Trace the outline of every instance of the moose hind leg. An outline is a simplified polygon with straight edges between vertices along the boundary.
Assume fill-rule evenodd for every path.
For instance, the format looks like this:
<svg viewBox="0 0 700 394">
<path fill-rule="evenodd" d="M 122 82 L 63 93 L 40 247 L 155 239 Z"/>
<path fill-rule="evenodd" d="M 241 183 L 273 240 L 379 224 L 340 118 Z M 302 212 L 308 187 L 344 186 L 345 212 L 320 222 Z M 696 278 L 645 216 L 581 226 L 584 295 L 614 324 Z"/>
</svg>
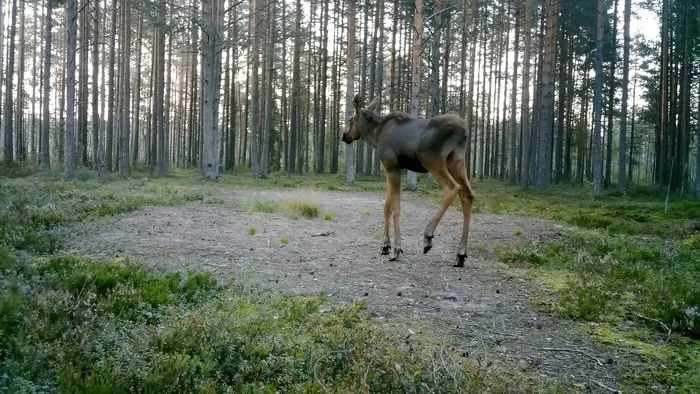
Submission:
<svg viewBox="0 0 700 394">
<path fill-rule="evenodd" d="M 388 189 L 384 206 L 384 224 L 382 237 L 381 244 L 381 255 L 389 255 L 391 251 L 390 232 L 390 223 L 392 211 L 393 195 L 391 183 L 389 182 L 389 178 L 387 175 L 387 185 Z"/>
<path fill-rule="evenodd" d="M 431 250 L 432 246 L 432 241 L 436 227 L 446 211 L 452 203 L 457 195 L 460 191 L 461 187 L 452 177 L 446 168 L 445 161 L 443 160 L 437 164 L 426 167 L 431 173 L 442 188 L 444 193 L 443 202 L 440 208 L 426 227 L 424 233 L 424 254 Z"/>
<path fill-rule="evenodd" d="M 448 170 L 453 177 L 461 187 L 459 194 L 463 213 L 463 229 L 455 263 L 455 267 L 463 267 L 467 254 L 467 246 L 471 220 L 473 203 L 475 195 L 471 187 L 466 173 L 466 169 L 464 160 L 458 159 L 452 159 L 448 159 Z"/>
</svg>

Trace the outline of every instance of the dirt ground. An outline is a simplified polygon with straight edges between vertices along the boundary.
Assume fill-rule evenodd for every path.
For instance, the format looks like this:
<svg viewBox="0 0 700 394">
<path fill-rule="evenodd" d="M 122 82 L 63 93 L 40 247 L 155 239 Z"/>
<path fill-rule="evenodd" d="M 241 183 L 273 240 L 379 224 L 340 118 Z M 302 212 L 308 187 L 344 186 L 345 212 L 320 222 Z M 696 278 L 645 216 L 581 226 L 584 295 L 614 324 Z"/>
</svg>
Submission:
<svg viewBox="0 0 700 394">
<path fill-rule="evenodd" d="M 73 250 L 96 256 L 127 256 L 160 270 L 183 269 L 188 265 L 212 271 L 221 280 L 232 278 L 296 294 L 313 295 L 324 290 L 334 302 L 343 303 L 363 299 L 371 312 L 380 319 L 407 321 L 406 334 L 423 324 L 447 344 L 455 344 L 488 371 L 517 371 L 546 379 L 567 380 L 588 392 L 608 392 L 619 385 L 619 376 L 626 370 L 624 361 L 614 350 L 592 343 L 573 322 L 561 320 L 537 309 L 535 305 L 543 296 L 543 288 L 519 276 L 510 268 L 494 259 L 493 248 L 539 238 L 556 236 L 562 229 L 550 221 L 486 214 L 473 214 L 468 257 L 465 268 L 452 267 L 461 233 L 462 214 L 456 209 L 448 210 L 436 231 L 432 251 L 422 254 L 422 231 L 437 209 L 437 205 L 412 199 L 403 193 L 401 218 L 404 252 L 400 261 L 391 262 L 379 253 L 384 197 L 370 194 L 308 190 L 275 190 L 221 189 L 213 195 L 215 203 L 198 202 L 176 207 L 151 207 L 126 215 L 81 226 L 69 238 L 69 245 Z M 300 201 L 318 204 L 322 209 L 318 219 L 290 218 L 288 212 L 250 213 L 245 207 L 256 201 L 266 201 L 281 205 L 288 201 Z M 325 213 L 334 213 L 334 220 L 324 220 Z M 516 228 L 521 230 L 521 236 L 513 235 Z M 250 228 L 256 228 L 255 236 L 249 233 Z"/>
</svg>

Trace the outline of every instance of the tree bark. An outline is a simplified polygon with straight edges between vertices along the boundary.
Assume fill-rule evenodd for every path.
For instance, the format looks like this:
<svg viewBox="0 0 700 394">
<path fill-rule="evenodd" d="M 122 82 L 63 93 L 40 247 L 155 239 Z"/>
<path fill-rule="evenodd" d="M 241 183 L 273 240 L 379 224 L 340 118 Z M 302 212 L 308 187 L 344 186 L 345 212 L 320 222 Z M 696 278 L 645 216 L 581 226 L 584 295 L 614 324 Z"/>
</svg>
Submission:
<svg viewBox="0 0 700 394">
<path fill-rule="evenodd" d="M 131 37 L 131 6 L 128 0 L 124 0 L 124 32 L 122 46 L 123 44 L 122 71 L 122 106 L 121 121 L 120 140 L 119 173 L 122 175 L 129 175 L 130 171 L 130 152 L 129 148 L 130 140 L 130 105 L 131 83 L 130 71 Z"/>
<path fill-rule="evenodd" d="M 15 39 L 16 31 L 17 7 L 17 0 L 13 0 L 12 4 L 10 24 L 9 46 L 8 55 L 8 66 L 6 70 L 5 80 L 6 84 L 5 91 L 5 104 L 4 123 L 5 133 L 4 160 L 11 163 L 14 159 L 13 116 L 13 110 L 12 95 L 14 68 Z M 68 7 L 72 0 L 68 0 L 67 7 Z"/>
<path fill-rule="evenodd" d="M 554 76 L 556 68 L 555 60 L 557 40 L 558 14 L 559 0 L 546 0 L 546 32 L 542 74 L 542 82 L 541 86 L 542 92 L 539 128 L 540 126 L 539 139 L 539 171 L 537 181 L 537 187 L 541 189 L 549 188 L 552 171 L 552 158 L 551 158 L 553 134 L 554 94 Z"/>
<path fill-rule="evenodd" d="M 420 111 L 420 91 L 421 61 L 420 57 L 421 53 L 421 40 L 423 26 L 422 9 L 422 0 L 414 0 L 413 38 L 412 59 L 411 70 L 412 68 L 411 89 L 411 115 L 418 118 Z M 417 173 L 408 170 L 408 189 L 413 191 L 417 190 Z"/>
<path fill-rule="evenodd" d="M 94 4 L 95 10 L 93 25 L 94 33 L 93 39 L 92 78 L 92 145 L 93 167 L 101 178 L 105 176 L 105 170 L 103 150 L 99 136 L 100 120 L 98 93 L 100 89 L 97 88 L 98 84 L 99 56 L 100 52 L 99 38 L 100 16 L 99 0 Z"/>
<path fill-rule="evenodd" d="M 605 4 L 604 0 L 598 0 L 597 19 L 597 37 L 594 69 L 595 69 L 594 106 L 594 130 L 592 150 L 593 150 L 593 171 L 594 193 L 595 197 L 601 195 L 603 186 L 602 179 L 602 165 L 601 134 L 602 96 L 603 74 L 602 65 L 604 32 L 605 10 Z"/>
<path fill-rule="evenodd" d="M 301 1 L 297 0 L 296 5 L 294 51 L 293 55 L 292 78 L 292 91 L 293 99 L 291 100 L 289 145 L 288 162 L 288 170 L 291 174 L 297 172 L 297 160 L 298 141 L 300 134 L 300 123 L 301 117 L 299 113 L 300 106 L 299 102 L 301 93 L 300 84 L 301 73 L 300 72 L 300 54 L 302 45 L 301 38 L 301 22 L 302 16 Z M 298 168 L 300 173 L 302 168 Z"/>
<path fill-rule="evenodd" d="M 165 34 L 164 27 L 160 23 L 156 29 L 157 39 L 157 46 L 155 66 L 156 68 L 156 94 L 157 150 L 158 176 L 163 177 L 167 175 L 167 169 L 166 164 L 168 160 L 166 153 L 165 128 L 165 104 L 164 100 L 165 82 Z M 158 6 L 158 18 L 163 24 L 166 20 L 165 9 L 165 0 L 160 0 Z"/>
<path fill-rule="evenodd" d="M 66 110 L 67 114 L 66 123 L 66 132 L 64 154 L 64 175 L 66 179 L 71 180 L 75 177 L 76 163 L 75 124 L 75 75 L 77 40 L 76 41 L 77 29 L 77 7 L 76 0 L 67 0 L 66 3 L 66 99 Z"/>
<path fill-rule="evenodd" d="M 268 68 L 268 72 L 266 80 L 266 87 L 264 128 L 262 162 L 260 172 L 262 176 L 266 176 L 268 172 L 269 168 L 271 129 L 272 103 L 273 90 L 272 89 L 272 78 L 274 70 L 274 50 L 276 30 L 275 25 L 275 2 L 272 0 L 268 2 L 268 26 L 269 30 L 267 43 L 268 47 L 267 56 Z"/>
<path fill-rule="evenodd" d="M 514 0 L 515 16 L 515 27 L 514 48 L 512 84 L 510 122 L 510 158 L 509 162 L 510 176 L 510 184 L 517 184 L 518 174 L 516 170 L 517 154 L 517 123 L 516 119 L 517 103 L 518 56 L 519 52 L 520 16 L 519 0 Z"/>
<path fill-rule="evenodd" d="M 217 145 L 218 133 L 218 111 L 220 95 L 221 67 L 221 52 L 218 47 L 221 41 L 223 5 L 223 0 L 203 0 L 205 16 L 205 32 L 202 36 L 202 45 L 204 61 L 203 67 L 204 77 L 203 81 L 202 136 L 202 168 L 204 178 L 214 180 L 218 178 L 219 172 Z M 254 0 L 253 12 L 257 11 L 257 0 Z M 254 32 L 253 42 L 257 39 L 257 32 Z M 259 175 L 256 166 L 253 174 Z M 253 163 L 257 164 L 257 157 L 254 157 Z M 256 122 L 257 118 L 253 117 Z"/>
<path fill-rule="evenodd" d="M 523 62 L 522 106 L 522 122 L 523 126 L 522 151 L 521 178 L 521 188 L 525 189 L 529 187 L 530 151 L 530 108 L 529 104 L 530 98 L 530 58 L 531 46 L 532 24 L 532 0 L 525 0 L 525 30 Z"/>
<path fill-rule="evenodd" d="M 627 126 L 629 70 L 630 40 L 631 0 L 624 0 L 624 18 L 623 59 L 622 102 L 621 103 L 620 125 L 619 146 L 618 173 L 618 187 L 620 191 L 625 192 L 627 188 Z"/>
<path fill-rule="evenodd" d="M 52 34 L 52 17 L 53 5 L 49 2 L 46 7 L 45 38 L 45 43 L 43 80 L 43 87 L 42 120 L 40 144 L 41 158 L 41 166 L 44 171 L 50 170 L 50 150 L 49 146 L 50 142 L 50 92 L 51 88 L 50 81 L 51 60 Z"/>
<path fill-rule="evenodd" d="M 105 158 L 107 171 L 111 172 L 113 169 L 114 134 L 116 93 L 115 72 L 115 55 L 116 49 L 115 41 L 117 33 L 117 4 L 118 0 L 113 0 L 111 16 L 112 24 L 112 28 L 110 36 L 109 70 L 108 77 L 108 85 L 109 93 L 107 113 L 107 124 L 106 135 Z"/>
<path fill-rule="evenodd" d="M 354 94 L 354 88 L 355 44 L 355 0 L 348 0 L 347 25 L 348 32 L 347 55 L 346 84 L 345 120 L 342 121 L 347 122 L 354 114 L 353 102 Z M 355 174 L 354 151 L 352 144 L 346 144 L 345 149 L 345 183 L 351 185 L 355 185 Z M 298 68 L 298 56 L 295 52 L 296 64 Z"/>
</svg>

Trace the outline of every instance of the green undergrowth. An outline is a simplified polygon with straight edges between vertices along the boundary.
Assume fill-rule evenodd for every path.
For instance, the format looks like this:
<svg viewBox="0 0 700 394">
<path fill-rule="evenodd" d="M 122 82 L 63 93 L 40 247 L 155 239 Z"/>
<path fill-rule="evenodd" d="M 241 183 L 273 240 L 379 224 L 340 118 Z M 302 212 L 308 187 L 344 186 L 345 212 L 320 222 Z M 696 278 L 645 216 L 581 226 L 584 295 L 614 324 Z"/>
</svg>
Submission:
<svg viewBox="0 0 700 394">
<path fill-rule="evenodd" d="M 83 172 L 82 179 L 66 183 L 57 176 L 19 178 L 0 184 L 0 361 L 0 392 L 17 393 L 44 392 L 89 393 L 252 392 L 417 392 L 571 392 L 571 387 L 546 386 L 536 378 L 519 375 L 490 375 L 455 348 L 446 348 L 427 336 L 406 336 L 405 326 L 396 327 L 374 320 L 361 303 L 345 306 L 332 306 L 322 294 L 316 297 L 293 297 L 261 290 L 235 282 L 220 284 L 207 273 L 195 271 L 156 274 L 126 259 L 102 260 L 64 254 L 58 228 L 93 219 L 113 216 L 151 205 L 171 205 L 210 199 L 212 184 L 185 178 L 139 179 L 112 176 L 103 181 Z"/>
<path fill-rule="evenodd" d="M 651 236 L 612 235 L 600 230 L 576 229 L 563 233 L 556 239 L 496 250 L 500 260 L 512 266 L 525 269 L 526 275 L 544 284 L 552 291 L 552 296 L 542 302 L 546 308 L 563 317 L 591 324 L 593 337 L 605 343 L 614 345 L 632 355 L 639 355 L 642 361 L 636 370 L 630 372 L 626 378 L 631 385 L 656 385 L 665 389 L 672 387 L 680 388 L 680 392 L 698 392 L 700 384 L 700 233 L 693 234 L 679 240 L 664 239 Z"/>
<path fill-rule="evenodd" d="M 489 382 L 477 368 L 455 351 L 447 352 L 422 340 L 405 339 L 388 329 L 374 323 L 361 304 L 331 309 L 324 296 L 301 298 L 244 289 L 233 282 L 222 286 L 206 274 L 191 272 L 185 278 L 175 272 L 158 277 L 127 261 L 98 261 L 75 257 L 64 257 L 8 259 L 8 252 L 3 248 L 3 276 L 0 282 L 0 350 L 3 360 L 0 366 L 0 392 L 69 392 L 74 393 L 115 392 L 330 392 L 360 392 L 366 389 L 376 392 L 465 392 L 489 389 Z"/>
</svg>

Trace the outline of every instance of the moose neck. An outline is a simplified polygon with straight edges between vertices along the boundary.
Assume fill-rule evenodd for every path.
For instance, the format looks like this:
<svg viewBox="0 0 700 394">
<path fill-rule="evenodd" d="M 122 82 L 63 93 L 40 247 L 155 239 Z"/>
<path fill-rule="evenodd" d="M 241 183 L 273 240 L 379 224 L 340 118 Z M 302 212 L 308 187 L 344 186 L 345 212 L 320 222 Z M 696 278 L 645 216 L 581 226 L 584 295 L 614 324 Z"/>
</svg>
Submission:
<svg viewBox="0 0 700 394">
<path fill-rule="evenodd" d="M 371 121 L 368 121 L 367 125 L 359 130 L 360 135 L 362 136 L 363 140 L 373 148 L 376 148 L 377 142 L 376 134 L 377 124 Z"/>
</svg>

